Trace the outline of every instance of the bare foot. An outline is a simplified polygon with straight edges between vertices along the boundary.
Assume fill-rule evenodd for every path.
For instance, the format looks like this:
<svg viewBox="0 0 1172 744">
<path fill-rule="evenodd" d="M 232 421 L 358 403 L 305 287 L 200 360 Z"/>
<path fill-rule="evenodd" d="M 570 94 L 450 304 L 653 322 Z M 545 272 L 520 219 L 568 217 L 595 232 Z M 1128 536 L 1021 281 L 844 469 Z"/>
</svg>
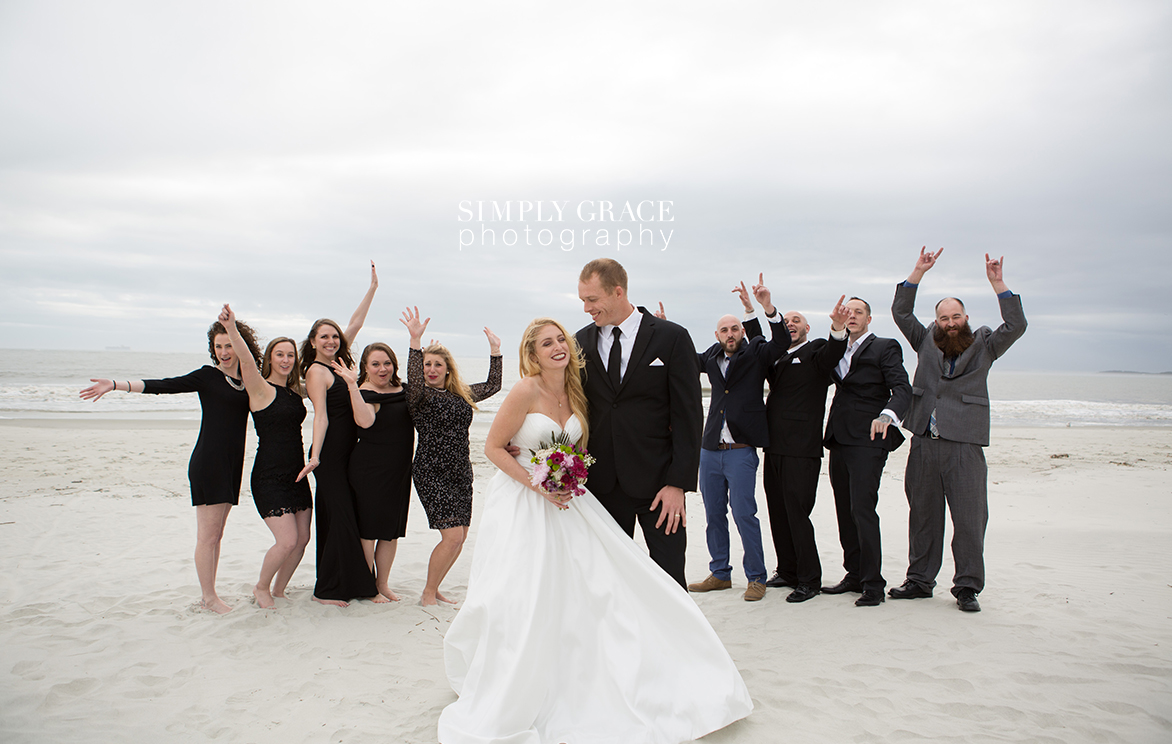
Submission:
<svg viewBox="0 0 1172 744">
<path fill-rule="evenodd" d="M 343 607 L 348 607 L 349 603 L 345 601 L 339 600 L 323 599 L 313 596 L 313 601 L 317 602 L 324 605 Z"/>
<path fill-rule="evenodd" d="M 265 588 L 257 586 L 253 588 L 253 594 L 256 599 L 257 603 L 261 608 L 268 609 L 273 608 L 275 605 L 272 594 Z"/>
<path fill-rule="evenodd" d="M 211 601 L 207 600 L 201 599 L 200 606 L 204 609 L 210 610 L 219 614 L 225 614 L 231 611 L 233 609 L 218 597 L 212 597 Z"/>
<path fill-rule="evenodd" d="M 401 598 L 397 594 L 392 591 L 385 585 L 378 586 L 379 593 L 380 594 L 372 599 L 376 603 L 398 602 Z"/>
<path fill-rule="evenodd" d="M 437 591 L 433 594 L 425 590 L 421 599 L 421 604 L 424 606 L 432 606 L 437 605 L 437 601 L 455 605 L 456 601 L 446 597 L 441 593 Z"/>
</svg>

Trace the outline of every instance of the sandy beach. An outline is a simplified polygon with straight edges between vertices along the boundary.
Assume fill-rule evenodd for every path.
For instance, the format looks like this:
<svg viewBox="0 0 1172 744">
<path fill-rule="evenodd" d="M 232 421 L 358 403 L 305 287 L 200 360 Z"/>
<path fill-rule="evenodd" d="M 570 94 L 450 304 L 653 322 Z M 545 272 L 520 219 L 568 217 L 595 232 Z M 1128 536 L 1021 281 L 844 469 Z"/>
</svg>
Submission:
<svg viewBox="0 0 1172 744">
<path fill-rule="evenodd" d="M 246 489 L 228 521 L 219 573 L 220 592 L 236 609 L 224 617 L 200 610 L 193 560 L 195 523 L 185 477 L 196 421 L 0 420 L 0 442 L 6 455 L 0 513 L 0 742 L 434 742 L 438 713 L 454 698 L 442 671 L 442 636 L 457 610 L 418 606 L 427 557 L 436 539 L 416 501 L 390 583 L 405 600 L 383 606 L 360 600 L 344 610 L 312 603 L 313 546 L 291 584 L 290 599 L 266 611 L 252 604 L 250 590 L 271 538 Z M 741 601 L 744 575 L 734 574 L 734 591 L 694 596 L 743 673 L 757 708 L 750 717 L 703 739 L 707 742 L 884 742 L 929 741 L 1165 742 L 1172 739 L 1172 428 L 1000 428 L 989 449 L 991 514 L 986 550 L 988 580 L 980 614 L 959 613 L 948 590 L 952 567 L 949 555 L 934 598 L 856 609 L 853 595 L 823 596 L 796 606 L 783 601 L 787 590 L 771 590 L 759 604 Z M 890 586 L 901 583 L 906 565 L 905 445 L 889 459 L 880 498 L 885 576 Z M 814 518 L 827 583 L 842 577 L 831 492 L 824 474 Z M 700 496 L 690 494 L 688 575 L 696 581 L 708 573 Z M 474 515 L 471 539 L 444 586 L 450 596 L 463 597 L 477 528 Z M 485 426 L 472 430 L 478 486 L 494 471 L 480 452 Z M 758 491 L 763 528 L 768 530 L 762 491 Z"/>
</svg>

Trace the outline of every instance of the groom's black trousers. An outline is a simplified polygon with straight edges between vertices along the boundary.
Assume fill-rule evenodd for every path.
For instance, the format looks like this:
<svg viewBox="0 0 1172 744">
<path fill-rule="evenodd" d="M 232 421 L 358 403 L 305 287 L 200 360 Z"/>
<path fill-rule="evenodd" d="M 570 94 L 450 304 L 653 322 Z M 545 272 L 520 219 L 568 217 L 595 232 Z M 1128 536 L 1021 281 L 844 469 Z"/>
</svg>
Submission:
<svg viewBox="0 0 1172 744">
<path fill-rule="evenodd" d="M 668 519 L 657 529 L 655 525 L 662 512 L 662 506 L 657 506 L 655 511 L 650 510 L 654 499 L 635 499 L 619 489 L 607 493 L 594 495 L 613 517 L 623 531 L 633 538 L 636 520 L 640 524 L 650 557 L 686 590 L 686 582 L 684 570 L 686 547 L 686 530 L 681 524 L 673 534 L 665 534 Z"/>
</svg>

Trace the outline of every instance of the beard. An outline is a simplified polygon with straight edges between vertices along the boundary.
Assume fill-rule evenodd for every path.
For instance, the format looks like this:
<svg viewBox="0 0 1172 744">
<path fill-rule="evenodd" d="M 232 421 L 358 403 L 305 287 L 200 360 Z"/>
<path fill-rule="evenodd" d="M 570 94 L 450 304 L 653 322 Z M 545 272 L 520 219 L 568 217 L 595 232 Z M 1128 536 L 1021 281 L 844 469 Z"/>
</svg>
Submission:
<svg viewBox="0 0 1172 744">
<path fill-rule="evenodd" d="M 943 353 L 945 358 L 958 357 L 974 343 L 974 335 L 970 325 L 966 322 L 954 337 L 938 325 L 934 327 L 933 337 L 936 345 Z"/>
</svg>

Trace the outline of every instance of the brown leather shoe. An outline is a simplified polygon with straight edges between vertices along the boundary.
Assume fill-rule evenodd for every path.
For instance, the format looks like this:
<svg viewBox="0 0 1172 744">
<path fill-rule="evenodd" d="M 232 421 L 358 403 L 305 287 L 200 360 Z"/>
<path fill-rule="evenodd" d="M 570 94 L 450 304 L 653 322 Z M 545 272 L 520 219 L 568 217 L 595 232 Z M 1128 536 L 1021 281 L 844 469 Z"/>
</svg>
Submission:
<svg viewBox="0 0 1172 744">
<path fill-rule="evenodd" d="M 717 590 L 722 590 L 729 589 L 733 586 L 731 580 L 721 580 L 711 574 L 701 582 L 689 584 L 687 588 L 691 592 L 702 593 Z"/>
<path fill-rule="evenodd" d="M 760 601 L 765 595 L 766 591 L 766 587 L 763 582 L 755 581 L 750 581 L 743 597 L 745 601 Z"/>
</svg>

